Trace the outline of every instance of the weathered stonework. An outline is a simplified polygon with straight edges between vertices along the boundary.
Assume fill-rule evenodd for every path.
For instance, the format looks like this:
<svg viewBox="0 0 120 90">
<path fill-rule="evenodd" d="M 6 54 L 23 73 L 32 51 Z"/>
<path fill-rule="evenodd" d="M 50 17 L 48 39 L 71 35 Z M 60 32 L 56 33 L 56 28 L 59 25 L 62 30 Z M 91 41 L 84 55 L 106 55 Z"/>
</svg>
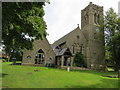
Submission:
<svg viewBox="0 0 120 90">
<path fill-rule="evenodd" d="M 52 46 L 55 52 L 55 48 L 61 44 L 61 43 L 65 42 L 65 44 L 64 45 L 60 47 L 60 49 L 67 48 L 69 48 L 73 56 L 71 62 L 71 66 L 73 66 L 73 62 L 74 56 L 76 52 L 82 52 L 84 54 L 85 60 L 86 63 L 88 68 L 94 68 L 98 69 L 104 66 L 105 66 L 105 62 L 104 58 L 105 54 L 104 41 L 104 30 L 100 30 L 100 24 L 102 23 L 103 7 L 102 7 L 92 4 L 92 2 L 90 2 L 90 3 L 86 8 L 81 11 L 81 28 L 80 30 L 79 26 L 71 32 L 66 35 L 58 40 L 59 41 L 54 42 Z"/>
<path fill-rule="evenodd" d="M 105 54 L 104 41 L 104 30 L 100 30 L 100 24 L 102 23 L 103 7 L 98 6 L 93 4 L 90 1 L 90 3 L 86 8 L 81 11 L 81 28 L 80 30 L 79 26 L 71 32 L 66 35 L 58 40 L 52 44 L 52 49 L 46 38 L 43 40 L 38 40 L 34 41 L 34 48 L 32 51 L 26 50 L 24 51 L 23 58 L 23 64 L 38 64 L 38 66 L 41 62 L 41 65 L 45 66 L 45 65 L 50 63 L 60 67 L 69 66 L 73 66 L 74 58 L 75 54 L 78 52 L 82 52 L 85 58 L 85 62 L 86 62 L 88 68 L 92 68 L 96 69 L 105 66 L 105 62 L 104 58 Z M 36 59 L 36 53 L 38 53 L 39 51 L 39 58 L 37 57 Z M 42 64 L 41 61 L 44 60 L 44 61 Z"/>
<path fill-rule="evenodd" d="M 23 55 L 23 57 L 22 64 L 27 65 L 36 64 L 42 66 L 44 66 L 48 64 L 54 64 L 55 56 L 55 54 L 51 47 L 51 46 L 46 38 L 42 39 L 44 40 L 35 40 L 33 43 L 33 47 L 34 45 L 33 50 L 24 50 Z M 42 50 L 44 53 L 43 52 L 44 56 L 42 58 L 44 60 L 40 65 L 39 61 L 36 63 L 35 64 L 36 60 L 36 56 L 37 54 L 42 54 L 37 51 Z M 39 58 L 41 61 L 41 57 Z M 37 56 L 39 57 L 41 55 Z"/>
</svg>

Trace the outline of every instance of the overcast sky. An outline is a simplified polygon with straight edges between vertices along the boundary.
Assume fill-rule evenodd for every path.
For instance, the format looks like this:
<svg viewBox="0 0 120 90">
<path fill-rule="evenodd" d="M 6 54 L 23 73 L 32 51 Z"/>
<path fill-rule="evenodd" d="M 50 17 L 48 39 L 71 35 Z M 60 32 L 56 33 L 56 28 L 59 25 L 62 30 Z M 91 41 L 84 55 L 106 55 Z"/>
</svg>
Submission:
<svg viewBox="0 0 120 90">
<path fill-rule="evenodd" d="M 77 24 L 79 24 L 81 28 L 81 10 L 85 8 L 89 3 L 90 2 L 94 2 L 92 3 L 100 6 L 103 6 L 104 8 L 104 12 L 108 10 L 111 6 L 115 11 L 117 14 L 118 12 L 118 3 L 120 0 L 50 0 L 50 4 L 46 4 L 46 5 L 44 9 L 45 10 L 45 14 L 44 18 L 47 24 L 47 34 L 48 32 L 49 36 L 47 36 L 47 38 L 50 44 L 55 43 L 53 42 L 59 39 L 63 36 L 65 35 L 76 28 L 77 26 Z"/>
</svg>

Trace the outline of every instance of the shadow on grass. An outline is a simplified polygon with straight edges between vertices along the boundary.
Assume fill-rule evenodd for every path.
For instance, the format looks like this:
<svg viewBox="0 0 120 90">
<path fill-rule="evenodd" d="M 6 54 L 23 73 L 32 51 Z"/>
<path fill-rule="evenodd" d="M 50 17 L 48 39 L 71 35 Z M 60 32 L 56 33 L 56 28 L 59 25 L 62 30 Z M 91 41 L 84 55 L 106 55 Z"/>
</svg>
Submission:
<svg viewBox="0 0 120 90">
<path fill-rule="evenodd" d="M 0 74 L 0 79 L 2 77 L 3 78 L 7 75 L 9 74 L 1 73 Z"/>
<path fill-rule="evenodd" d="M 120 90 L 120 78 L 118 78 L 118 87 Z"/>
<path fill-rule="evenodd" d="M 86 85 L 83 86 L 83 85 L 69 86 L 65 86 L 65 88 L 119 88 L 119 84 L 118 86 L 119 81 L 117 80 L 107 79 L 103 79 L 102 78 L 101 83 L 99 83 L 92 85 L 87 85 L 87 82 Z"/>
<path fill-rule="evenodd" d="M 116 75 L 118 73 L 114 71 L 114 72 L 109 71 L 111 72 L 107 71 L 109 72 L 101 72 L 93 70 L 72 70 L 70 71 L 77 72 L 82 72 L 87 74 L 88 73 L 99 75 Z"/>
<path fill-rule="evenodd" d="M 9 64 L 12 65 L 21 65 L 23 63 L 16 63 L 14 64 Z"/>
</svg>

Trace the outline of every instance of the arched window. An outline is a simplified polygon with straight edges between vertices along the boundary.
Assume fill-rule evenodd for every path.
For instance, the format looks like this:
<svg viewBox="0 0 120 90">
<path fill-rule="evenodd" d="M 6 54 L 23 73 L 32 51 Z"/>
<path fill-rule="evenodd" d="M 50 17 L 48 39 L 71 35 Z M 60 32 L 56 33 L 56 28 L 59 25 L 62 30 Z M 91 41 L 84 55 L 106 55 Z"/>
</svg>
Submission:
<svg viewBox="0 0 120 90">
<path fill-rule="evenodd" d="M 84 21 L 86 26 L 86 16 L 84 16 Z"/>
<path fill-rule="evenodd" d="M 83 53 L 83 44 L 81 44 L 80 47 L 80 52 Z"/>
<path fill-rule="evenodd" d="M 97 35 L 98 34 L 94 33 L 94 39 L 97 39 Z"/>
<path fill-rule="evenodd" d="M 80 37 L 79 35 L 76 36 L 78 40 Z"/>
<path fill-rule="evenodd" d="M 75 42 L 72 46 L 73 46 L 73 54 L 76 53 L 76 49 L 77 45 Z"/>
<path fill-rule="evenodd" d="M 74 53 L 74 45 L 72 45 L 73 51 L 73 55 Z"/>
<path fill-rule="evenodd" d="M 76 46 L 77 52 L 80 52 L 80 46 L 78 42 Z"/>
<path fill-rule="evenodd" d="M 44 53 L 42 49 L 40 49 L 39 48 L 38 53 Z"/>
<path fill-rule="evenodd" d="M 88 25 L 89 23 L 89 18 L 88 14 L 86 14 L 87 22 Z"/>
<path fill-rule="evenodd" d="M 85 25 L 89 24 L 89 17 L 87 13 L 84 17 L 84 19 Z"/>
<path fill-rule="evenodd" d="M 35 64 L 43 64 L 45 59 L 45 54 L 43 50 L 41 49 L 40 49 L 36 52 L 35 57 Z"/>
<path fill-rule="evenodd" d="M 100 15 L 98 13 L 97 19 L 97 23 L 100 24 Z"/>
<path fill-rule="evenodd" d="M 96 19 L 97 16 L 95 12 L 94 17 L 94 23 L 97 24 L 97 17 Z"/>
</svg>

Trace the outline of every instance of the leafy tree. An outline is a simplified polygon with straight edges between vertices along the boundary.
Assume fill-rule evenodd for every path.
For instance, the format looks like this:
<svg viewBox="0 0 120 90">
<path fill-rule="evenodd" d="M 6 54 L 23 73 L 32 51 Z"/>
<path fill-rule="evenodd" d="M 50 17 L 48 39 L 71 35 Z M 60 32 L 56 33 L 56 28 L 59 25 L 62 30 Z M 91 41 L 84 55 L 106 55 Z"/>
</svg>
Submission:
<svg viewBox="0 0 120 90">
<path fill-rule="evenodd" d="M 106 65 L 110 67 L 113 67 L 114 66 L 114 62 L 115 61 L 111 60 L 112 56 L 110 51 L 109 50 L 108 46 L 106 46 L 105 49 L 105 55 Z"/>
<path fill-rule="evenodd" d="M 46 36 L 46 23 L 43 18 L 44 14 L 45 14 L 43 8 L 45 4 L 44 2 L 3 2 L 2 5 L 2 42 L 4 46 L 4 48 L 7 54 L 12 57 L 17 57 L 18 52 L 20 55 L 24 48 L 25 49 L 32 49 L 33 46 L 32 43 L 35 39 L 44 39 L 42 38 Z"/>
<path fill-rule="evenodd" d="M 119 58 L 120 52 L 120 17 L 119 19 L 117 15 L 112 8 L 110 8 L 106 13 L 104 17 L 105 21 L 104 23 L 104 27 L 106 35 L 106 43 L 107 51 L 109 52 L 110 60 L 114 61 L 113 62 L 113 63 L 115 70 L 116 70 L 120 69 L 120 56 Z"/>
<path fill-rule="evenodd" d="M 86 67 L 86 64 L 84 60 L 84 56 L 81 52 L 77 52 L 75 55 L 74 59 L 74 63 L 77 65 L 75 66 Z"/>
</svg>

